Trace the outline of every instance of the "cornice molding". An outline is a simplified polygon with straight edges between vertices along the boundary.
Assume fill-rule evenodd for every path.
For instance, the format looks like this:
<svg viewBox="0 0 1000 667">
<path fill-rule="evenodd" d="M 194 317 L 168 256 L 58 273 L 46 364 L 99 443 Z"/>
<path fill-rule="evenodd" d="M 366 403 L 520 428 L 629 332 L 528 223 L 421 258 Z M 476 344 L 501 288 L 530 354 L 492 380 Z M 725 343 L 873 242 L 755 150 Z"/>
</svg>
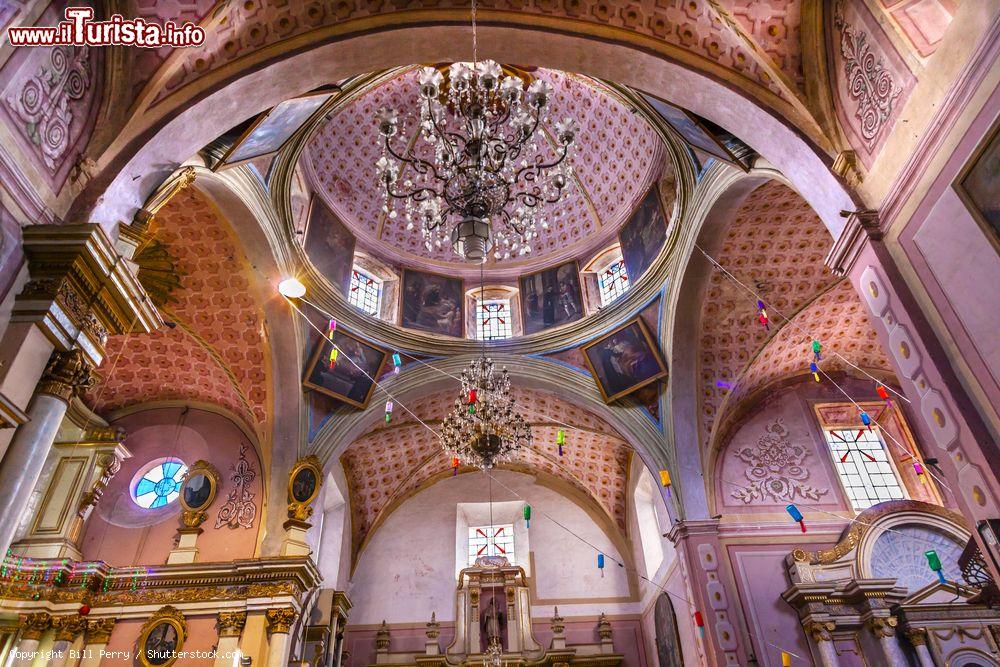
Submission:
<svg viewBox="0 0 1000 667">
<path fill-rule="evenodd" d="M 878 211 L 871 210 L 850 211 L 843 231 L 835 241 L 825 260 L 826 265 L 837 275 L 843 276 L 848 273 L 869 240 L 879 242 L 882 238 L 882 233 Z"/>
<path fill-rule="evenodd" d="M 15 300 L 11 321 L 36 322 L 58 350 L 66 351 L 78 344 L 95 367 L 102 362 L 107 335 L 131 332 L 151 332 L 162 326 L 162 320 L 138 280 L 121 257 L 102 228 L 95 224 L 77 224 L 64 226 L 36 225 L 23 229 L 23 243 L 28 262 L 30 280 Z"/>
</svg>

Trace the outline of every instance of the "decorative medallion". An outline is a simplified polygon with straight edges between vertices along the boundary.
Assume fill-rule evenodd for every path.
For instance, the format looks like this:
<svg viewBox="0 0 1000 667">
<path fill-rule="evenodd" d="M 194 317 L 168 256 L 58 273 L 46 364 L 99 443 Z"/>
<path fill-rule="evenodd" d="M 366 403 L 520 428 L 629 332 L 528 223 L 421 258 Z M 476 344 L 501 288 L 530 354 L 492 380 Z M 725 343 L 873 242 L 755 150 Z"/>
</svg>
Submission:
<svg viewBox="0 0 1000 667">
<path fill-rule="evenodd" d="M 238 462 L 230 467 L 232 474 L 231 479 L 234 484 L 234 488 L 229 494 L 226 503 L 220 508 L 215 525 L 215 529 L 227 525 L 231 528 L 241 527 L 251 529 L 258 510 L 253 502 L 254 494 L 249 488 L 257 475 L 246 455 L 246 445 L 241 445 Z"/>
<path fill-rule="evenodd" d="M 754 446 L 743 446 L 733 454 L 749 465 L 744 472 L 748 485 L 733 492 L 731 496 L 748 504 L 756 500 L 764 500 L 769 497 L 775 502 L 792 501 L 797 495 L 803 498 L 815 500 L 828 493 L 829 489 L 820 489 L 803 483 L 809 478 L 809 470 L 802 464 L 811 451 L 801 444 L 793 444 L 788 441 L 788 431 L 780 418 L 765 428 L 765 433 Z"/>
</svg>

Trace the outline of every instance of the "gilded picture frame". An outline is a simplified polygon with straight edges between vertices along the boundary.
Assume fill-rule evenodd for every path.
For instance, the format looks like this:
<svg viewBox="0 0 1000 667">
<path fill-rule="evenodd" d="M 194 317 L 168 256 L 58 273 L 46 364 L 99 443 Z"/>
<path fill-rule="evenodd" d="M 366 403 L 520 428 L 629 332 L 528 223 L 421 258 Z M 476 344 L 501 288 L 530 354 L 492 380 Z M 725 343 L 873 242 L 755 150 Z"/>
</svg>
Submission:
<svg viewBox="0 0 1000 667">
<path fill-rule="evenodd" d="M 581 351 L 604 401 L 609 404 L 620 398 L 667 376 L 668 369 L 654 337 L 641 317 L 636 317 L 612 331 L 582 346 Z M 630 357 L 625 357 L 625 350 L 620 348 L 626 346 L 634 347 L 641 346 L 641 350 L 633 350 Z M 600 369 L 595 362 L 595 351 L 603 356 Z"/>
<path fill-rule="evenodd" d="M 201 512 L 210 507 L 217 494 L 221 477 L 219 471 L 210 463 L 204 460 L 198 460 L 187 470 L 182 481 L 178 500 L 184 510 L 191 512 Z M 209 482 L 207 491 L 201 488 L 193 489 L 191 482 L 201 476 Z M 199 500 L 198 504 L 192 504 L 191 500 Z"/>
<path fill-rule="evenodd" d="M 297 461 L 290 472 L 287 491 L 288 502 L 304 505 L 309 505 L 317 498 L 322 486 L 322 467 L 318 458 L 314 455 L 310 455 Z M 311 473 L 311 481 L 305 478 Z M 305 495 L 301 492 L 309 488 Z"/>
<path fill-rule="evenodd" d="M 177 660 L 187 637 L 187 625 L 183 614 L 173 606 L 167 605 L 156 611 L 142 627 L 137 644 L 136 656 L 139 663 L 142 667 L 171 667 Z M 173 654 L 167 657 L 160 657 L 167 653 Z M 150 642 L 155 642 L 154 646 L 150 648 Z"/>
</svg>

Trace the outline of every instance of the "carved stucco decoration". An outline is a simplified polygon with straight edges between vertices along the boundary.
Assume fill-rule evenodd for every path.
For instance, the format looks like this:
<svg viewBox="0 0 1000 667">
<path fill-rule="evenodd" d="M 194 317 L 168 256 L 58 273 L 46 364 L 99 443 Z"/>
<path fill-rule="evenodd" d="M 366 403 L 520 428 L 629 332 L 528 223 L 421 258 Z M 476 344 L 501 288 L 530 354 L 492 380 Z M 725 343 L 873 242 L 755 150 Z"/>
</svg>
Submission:
<svg viewBox="0 0 1000 667">
<path fill-rule="evenodd" d="M 746 445 L 732 453 L 748 465 L 744 472 L 749 485 L 732 492 L 732 497 L 749 504 L 756 500 L 765 500 L 769 497 L 776 501 L 792 501 L 798 496 L 816 501 L 830 490 L 818 488 L 805 483 L 809 476 L 809 469 L 802 464 L 811 452 L 805 445 L 789 442 L 787 429 L 781 419 L 765 427 L 765 432 L 755 445 Z"/>
<path fill-rule="evenodd" d="M 227 525 L 231 528 L 242 527 L 248 529 L 252 528 L 257 512 L 257 508 L 253 501 L 254 495 L 250 488 L 257 474 L 246 455 L 246 445 L 241 445 L 238 462 L 230 467 L 232 473 L 231 480 L 235 484 L 225 504 L 220 508 L 215 525 L 215 529 Z"/>
<path fill-rule="evenodd" d="M 62 46 L 50 49 L 48 58 L 18 92 L 6 95 L 6 105 L 23 125 L 19 129 L 38 152 L 47 168 L 53 173 L 57 172 L 70 145 L 75 111 L 74 103 L 84 99 L 92 82 L 90 63 L 90 48 Z"/>
<path fill-rule="evenodd" d="M 795 561 L 809 563 L 813 565 L 834 563 L 855 549 L 868 529 L 882 518 L 894 513 L 910 511 L 917 511 L 931 514 L 945 519 L 959 526 L 966 526 L 966 521 L 960 514 L 938 505 L 912 500 L 897 500 L 881 503 L 863 512 L 852 522 L 836 545 L 830 548 L 811 552 L 800 548 L 792 551 L 792 556 Z"/>
<path fill-rule="evenodd" d="M 903 89 L 894 82 L 892 76 L 883 63 L 871 50 L 867 33 L 849 24 L 844 20 L 842 3 L 838 3 L 835 24 L 841 35 L 840 47 L 850 98 L 858 103 L 854 115 L 860 122 L 860 133 L 868 149 L 872 150 L 880 133 L 892 115 L 894 106 Z"/>
</svg>

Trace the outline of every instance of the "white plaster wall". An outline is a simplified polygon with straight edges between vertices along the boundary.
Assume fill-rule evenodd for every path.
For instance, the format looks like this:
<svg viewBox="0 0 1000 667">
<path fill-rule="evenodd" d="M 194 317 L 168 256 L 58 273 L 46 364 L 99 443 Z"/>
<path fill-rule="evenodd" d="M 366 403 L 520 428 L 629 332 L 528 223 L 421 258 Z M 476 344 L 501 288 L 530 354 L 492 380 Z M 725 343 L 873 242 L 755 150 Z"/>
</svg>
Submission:
<svg viewBox="0 0 1000 667">
<path fill-rule="evenodd" d="M 487 480 L 477 472 L 447 478 L 403 503 L 379 528 L 360 557 L 347 591 L 354 605 L 351 612 L 351 625 L 377 624 L 384 620 L 390 623 L 426 622 L 434 611 L 439 621 L 454 621 L 456 539 L 458 503 L 479 503 L 487 500 Z M 536 483 L 532 476 L 499 470 L 495 477 L 520 497 L 495 484 L 493 488 L 494 502 L 527 501 L 533 508 L 530 530 L 530 549 L 534 558 L 537 599 L 557 601 L 563 616 L 593 613 L 639 613 L 638 602 L 628 602 L 629 590 L 625 569 L 617 567 L 611 559 L 622 560 L 609 537 L 582 508 L 558 492 Z M 597 552 L 542 514 L 547 514 L 608 555 L 603 579 L 597 567 Z M 552 611 L 550 602 L 532 607 L 533 618 L 548 618 Z"/>
</svg>

